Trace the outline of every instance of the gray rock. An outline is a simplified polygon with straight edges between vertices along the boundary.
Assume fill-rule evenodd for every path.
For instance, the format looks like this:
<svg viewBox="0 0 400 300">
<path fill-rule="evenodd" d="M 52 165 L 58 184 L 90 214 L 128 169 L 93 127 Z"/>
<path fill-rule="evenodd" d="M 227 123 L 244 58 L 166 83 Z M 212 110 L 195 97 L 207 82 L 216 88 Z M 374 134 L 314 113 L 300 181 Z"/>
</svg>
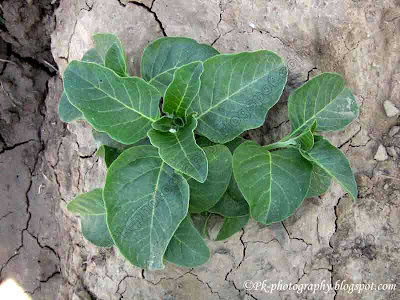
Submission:
<svg viewBox="0 0 400 300">
<path fill-rule="evenodd" d="M 387 149 L 387 153 L 391 156 L 395 158 L 399 157 L 398 156 L 394 146 L 389 147 Z"/>
<path fill-rule="evenodd" d="M 90 300 L 92 299 L 90 295 L 87 292 L 83 290 L 75 292 L 74 293 L 72 299 L 73 300 Z"/>
<path fill-rule="evenodd" d="M 388 159 L 388 155 L 385 147 L 381 144 L 382 145 L 379 145 L 378 149 L 374 157 L 375 160 L 380 161 L 386 161 L 384 160 Z"/>
<path fill-rule="evenodd" d="M 397 116 L 400 112 L 400 110 L 391 102 L 387 100 L 387 101 L 384 102 L 384 107 L 386 114 L 388 117 L 392 117 Z"/>
<path fill-rule="evenodd" d="M 400 130 L 400 126 L 393 126 L 390 130 L 388 134 L 389 137 L 394 137 Z"/>
</svg>

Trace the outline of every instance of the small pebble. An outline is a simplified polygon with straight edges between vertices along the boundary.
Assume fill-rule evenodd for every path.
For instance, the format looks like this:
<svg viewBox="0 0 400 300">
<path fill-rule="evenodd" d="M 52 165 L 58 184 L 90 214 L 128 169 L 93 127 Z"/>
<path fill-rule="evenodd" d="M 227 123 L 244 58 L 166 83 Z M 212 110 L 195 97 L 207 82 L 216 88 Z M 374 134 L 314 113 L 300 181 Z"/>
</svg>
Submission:
<svg viewBox="0 0 400 300">
<path fill-rule="evenodd" d="M 387 190 L 389 186 L 388 184 L 385 184 L 383 188 L 385 189 L 383 190 Z"/>
<path fill-rule="evenodd" d="M 389 147 L 386 149 L 388 154 L 393 157 L 396 158 L 397 158 L 397 153 L 394 146 L 390 146 L 392 147 Z"/>
<path fill-rule="evenodd" d="M 386 161 L 384 160 L 388 159 L 388 155 L 384 146 L 383 145 L 379 145 L 378 149 L 374 157 L 375 160 L 380 161 Z"/>
<path fill-rule="evenodd" d="M 389 137 L 394 137 L 400 130 L 400 126 L 393 126 L 390 130 L 388 134 Z"/>
<path fill-rule="evenodd" d="M 384 107 L 386 114 L 388 117 L 392 117 L 397 116 L 400 112 L 400 110 L 391 102 L 387 100 L 384 103 Z"/>
</svg>

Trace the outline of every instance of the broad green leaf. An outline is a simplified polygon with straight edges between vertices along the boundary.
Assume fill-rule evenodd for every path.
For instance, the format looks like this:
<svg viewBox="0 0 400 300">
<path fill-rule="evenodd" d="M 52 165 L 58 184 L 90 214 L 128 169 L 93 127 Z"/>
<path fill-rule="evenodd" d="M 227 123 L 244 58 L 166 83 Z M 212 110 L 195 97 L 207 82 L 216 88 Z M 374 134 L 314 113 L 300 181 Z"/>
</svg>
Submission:
<svg viewBox="0 0 400 300">
<path fill-rule="evenodd" d="M 206 212 L 201 212 L 203 213 L 195 214 L 190 214 L 193 222 L 193 224 L 202 237 L 204 238 L 208 237 L 208 233 L 207 229 L 208 221 L 211 215 L 210 213 Z"/>
<path fill-rule="evenodd" d="M 68 211 L 72 213 L 83 215 L 101 215 L 105 213 L 103 200 L 102 193 L 102 189 L 98 188 L 89 192 L 79 195 L 69 202 L 67 206 Z"/>
<path fill-rule="evenodd" d="M 85 62 L 91 62 L 96 63 L 100 65 L 104 65 L 104 61 L 95 48 L 91 48 L 93 49 L 89 49 L 83 56 L 81 60 Z"/>
<path fill-rule="evenodd" d="M 306 195 L 310 184 L 312 167 L 311 163 L 304 159 L 297 149 L 290 148 L 271 152 L 253 142 L 245 142 L 235 150 L 233 158 L 233 165 L 234 175 L 240 189 L 250 207 L 250 215 L 257 221 L 267 225 L 272 223 L 281 221 L 292 215 L 302 202 Z"/>
<path fill-rule="evenodd" d="M 232 175 L 230 180 L 229 185 L 225 193 L 215 206 L 209 209 L 210 212 L 218 214 L 222 216 L 229 217 L 237 217 L 244 216 L 249 214 L 249 207 L 247 202 L 241 192 L 237 184 L 235 177 Z M 225 144 L 229 149 L 232 154 L 239 145 L 246 141 L 246 140 L 240 137 L 238 137 L 233 140 Z"/>
<path fill-rule="evenodd" d="M 122 78 L 117 75 L 111 70 L 97 64 L 84 62 L 72 61 L 68 66 L 64 73 L 64 87 L 70 102 L 79 109 L 87 120 L 96 130 L 106 132 L 114 139 L 124 144 L 132 144 L 144 138 L 147 132 L 151 127 L 151 123 L 157 120 L 160 116 L 159 107 L 160 94 L 155 88 L 139 78 L 135 77 Z"/>
<path fill-rule="evenodd" d="M 320 167 L 340 184 L 351 196 L 355 201 L 357 198 L 357 194 L 358 194 L 356 181 L 348 160 L 344 154 L 338 149 L 329 143 L 329 141 L 323 138 L 316 139 L 316 141 L 312 150 L 306 153 L 303 153 L 304 156 L 309 157 L 312 162 L 317 164 Z"/>
<path fill-rule="evenodd" d="M 109 232 L 106 221 L 106 216 L 105 212 L 101 215 L 84 215 L 80 216 L 81 228 L 83 236 L 90 242 L 95 245 L 99 247 L 113 247 L 114 243 Z"/>
<path fill-rule="evenodd" d="M 182 222 L 179 226 L 172 238 L 168 246 L 164 256 L 166 260 L 180 266 L 192 268 L 204 264 L 208 260 L 210 256 L 210 252 L 207 245 L 200 234 L 194 226 L 191 220 L 189 214 Z"/>
<path fill-rule="evenodd" d="M 96 152 L 96 155 L 103 158 L 105 162 L 107 168 L 109 168 L 111 164 L 122 152 L 122 150 L 117 148 L 113 148 L 105 145 L 101 145 Z"/>
<path fill-rule="evenodd" d="M 171 132 L 175 131 L 176 132 L 179 128 L 175 123 L 173 119 L 166 116 L 164 116 L 152 124 L 153 129 L 163 132 Z M 169 130 L 173 129 L 172 130 L 172 131 Z"/>
<path fill-rule="evenodd" d="M 199 125 L 196 130 L 200 134 L 217 143 L 225 143 L 230 141 L 246 130 L 259 127 L 264 123 L 267 112 L 280 98 L 287 79 L 287 69 L 282 59 L 272 52 L 261 50 L 254 52 L 246 52 L 238 54 L 224 54 L 215 56 L 205 61 L 203 65 L 204 70 L 200 78 L 201 84 L 199 94 L 194 100 L 188 112 L 197 112 Z"/>
<path fill-rule="evenodd" d="M 115 72 L 121 77 L 128 76 L 127 67 L 127 66 L 122 50 L 117 43 L 114 43 L 108 51 L 105 58 L 105 65 L 106 67 L 111 69 Z"/>
<path fill-rule="evenodd" d="M 297 132 L 302 132 L 305 128 L 310 126 L 317 119 L 317 131 L 328 131 L 341 130 L 359 116 L 359 109 L 354 97 L 349 89 L 344 87 L 345 83 L 343 77 L 335 73 L 323 73 L 310 80 L 290 94 L 288 102 L 289 118 L 292 126 L 291 135 Z"/>
<path fill-rule="evenodd" d="M 217 50 L 210 46 L 205 44 L 200 44 L 193 39 L 181 37 L 163 37 L 152 42 L 144 51 L 141 63 L 141 73 L 144 80 L 148 81 L 158 89 L 163 96 L 167 88 L 172 81 L 175 70 L 180 67 L 195 61 L 204 61 L 210 57 L 218 54 Z"/>
<path fill-rule="evenodd" d="M 331 176 L 325 171 L 315 163 L 312 164 L 313 167 L 311 177 L 311 181 L 309 189 L 306 198 L 308 198 L 321 195 L 325 193 L 329 188 L 331 184 Z"/>
<path fill-rule="evenodd" d="M 126 150 L 114 161 L 108 170 L 103 195 L 107 213 L 107 222 L 110 232 L 115 244 L 126 259 L 134 265 L 142 268 L 155 269 L 164 269 L 163 256 L 173 235 L 182 221 L 187 216 L 189 200 L 189 187 L 185 179 L 165 163 L 159 156 L 156 147 L 146 145 L 133 147 Z"/>
<path fill-rule="evenodd" d="M 118 37 L 112 34 L 102 34 L 96 34 L 92 37 L 95 43 L 95 48 L 98 54 L 101 58 L 104 63 L 105 67 L 110 68 L 119 75 L 123 77 L 128 75 L 127 72 L 127 65 L 126 61 L 125 54 L 122 44 Z"/>
<path fill-rule="evenodd" d="M 83 119 L 83 113 L 70 103 L 66 94 L 65 91 L 62 94 L 59 102 L 58 111 L 60 118 L 62 121 L 68 123 L 79 119 Z M 105 65 L 95 48 L 88 50 L 83 56 L 81 61 L 97 63 L 101 65 Z"/>
<path fill-rule="evenodd" d="M 102 189 L 98 188 L 86 193 L 80 195 L 67 204 L 67 208 L 71 213 L 75 213 L 80 215 L 82 233 L 87 240 L 97 246 L 102 247 L 113 247 L 113 241 L 108 230 L 106 222 L 106 214 L 102 194 Z"/>
<path fill-rule="evenodd" d="M 203 70 L 202 62 L 194 62 L 183 66 L 176 69 L 173 80 L 166 90 L 164 98 L 163 107 L 163 111 L 168 114 L 186 119 L 186 113 L 193 100 L 197 94 L 200 88 L 200 76 Z"/>
<path fill-rule="evenodd" d="M 222 226 L 216 238 L 217 242 L 218 241 L 224 240 L 229 238 L 238 232 L 248 223 L 249 219 L 249 215 L 244 215 L 246 216 L 236 217 L 224 217 L 224 221 Z"/>
<path fill-rule="evenodd" d="M 68 123 L 76 120 L 83 119 L 83 115 L 81 111 L 79 110 L 69 102 L 68 98 L 65 92 L 63 92 L 59 101 L 58 109 L 58 113 L 61 120 L 64 122 Z"/>
<path fill-rule="evenodd" d="M 234 176 L 232 176 L 228 187 L 225 193 L 222 197 L 213 207 L 209 209 L 209 212 L 215 213 L 225 217 L 237 217 L 244 216 L 249 214 L 249 206 L 247 202 L 241 192 L 235 180 Z"/>
<path fill-rule="evenodd" d="M 159 156 L 169 165 L 180 172 L 189 176 L 202 183 L 206 180 L 208 172 L 208 165 L 206 155 L 202 149 L 197 145 L 194 136 L 194 130 L 198 124 L 194 117 L 189 117 L 187 124 L 176 132 L 164 132 L 153 129 L 148 131 L 148 136 L 152 144 L 159 149 Z"/>
<path fill-rule="evenodd" d="M 189 179 L 188 183 L 190 187 L 190 194 L 189 211 L 192 213 L 197 213 L 206 211 L 215 205 L 220 199 L 226 191 L 230 181 L 232 172 L 232 156 L 228 148 L 223 145 L 216 145 L 203 148 L 207 158 L 208 164 L 208 175 L 206 180 L 203 184 L 198 182 L 193 179 Z"/>
</svg>

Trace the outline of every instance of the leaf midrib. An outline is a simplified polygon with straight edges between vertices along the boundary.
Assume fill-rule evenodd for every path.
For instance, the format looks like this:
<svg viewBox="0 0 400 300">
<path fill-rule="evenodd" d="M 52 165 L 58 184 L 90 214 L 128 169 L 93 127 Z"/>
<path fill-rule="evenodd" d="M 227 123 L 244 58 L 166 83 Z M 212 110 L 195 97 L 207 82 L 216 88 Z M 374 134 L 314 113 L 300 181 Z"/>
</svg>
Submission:
<svg viewBox="0 0 400 300">
<path fill-rule="evenodd" d="M 149 240 L 150 256 L 148 257 L 152 257 L 153 256 L 152 237 L 152 231 L 154 219 L 155 211 L 155 198 L 158 191 L 159 182 L 160 180 L 161 174 L 163 171 L 163 170 L 165 163 L 166 162 L 162 161 L 157 178 L 155 187 L 152 199 L 153 204 L 152 207 L 152 213 L 150 226 L 149 231 L 150 229 Z"/>
<path fill-rule="evenodd" d="M 283 65 L 281 62 L 277 67 L 272 69 L 268 72 L 263 75 L 264 76 L 259 77 L 256 79 L 251 81 L 249 84 L 245 85 L 233 93 L 234 94 L 229 95 L 224 99 L 223 99 L 215 105 L 213 107 L 211 104 L 210 108 L 209 108 L 200 114 L 197 118 L 199 119 L 210 111 L 224 103 L 240 92 L 244 89 L 255 83 L 262 78 L 266 76 L 280 67 L 284 66 Z M 230 87 L 231 82 L 231 78 L 228 86 Z M 204 70 L 203 73 L 204 75 Z"/>
<path fill-rule="evenodd" d="M 128 109 L 133 111 L 143 117 L 153 122 L 157 121 L 156 120 L 152 118 L 145 115 L 139 111 L 138 111 L 132 107 L 127 106 L 126 104 L 120 101 L 116 98 L 112 96 L 108 93 L 95 85 L 91 82 L 81 76 L 77 73 L 72 70 L 69 71 L 73 73 L 84 81 L 88 83 L 96 89 L 100 91 L 110 98 L 114 100 Z M 128 77 L 122 77 L 121 77 L 116 73 L 113 70 L 109 69 L 112 72 L 119 78 L 117 79 L 123 79 Z M 85 62 L 85 64 L 91 64 L 99 66 L 102 68 L 105 68 L 97 64 L 88 62 Z M 132 102 L 130 95 L 127 93 L 131 102 Z M 122 83 L 125 89 L 126 91 L 126 87 L 124 83 Z M 109 81 L 109 77 L 106 77 L 108 81 Z M 110 82 L 110 86 L 112 87 L 112 85 Z M 135 78 L 133 77 L 129 77 L 130 78 Z M 137 83 L 135 83 L 136 85 L 137 87 Z"/>
<path fill-rule="evenodd" d="M 312 158 L 313 158 L 314 163 L 318 165 L 322 169 L 329 175 L 333 178 L 340 183 L 341 182 L 334 173 L 330 171 L 315 158 L 313 157 L 312 152 L 311 152 L 307 154 Z M 353 195 L 352 191 L 351 191 L 343 184 L 340 185 L 351 195 L 353 199 L 356 199 L 355 195 Z M 338 149 L 333 146 L 330 143 L 330 147 L 331 146 L 338 150 Z"/>
<path fill-rule="evenodd" d="M 303 122 L 303 124 L 293 131 L 288 137 L 291 136 L 295 135 L 298 131 L 304 128 L 307 124 L 309 122 L 316 118 L 320 113 L 326 109 L 326 107 L 335 102 L 340 94 L 345 90 L 345 87 L 343 87 L 343 88 L 336 96 L 336 97 L 320 110 L 316 112 L 314 109 L 314 114 L 308 119 Z M 319 87 L 318 95 L 319 95 L 320 89 Z M 305 107 L 307 106 L 305 105 L 304 105 Z M 300 101 L 299 99 L 298 101 Z"/>
<path fill-rule="evenodd" d="M 172 238 L 177 240 L 180 243 L 187 247 L 187 249 L 188 249 L 192 252 L 193 252 L 199 256 L 204 257 L 208 257 L 208 255 L 203 255 L 202 252 L 198 251 L 196 251 L 196 247 L 192 247 L 183 241 L 179 239 L 175 234 Z"/>
<path fill-rule="evenodd" d="M 180 141 L 178 136 L 176 132 L 174 135 L 180 147 L 186 158 L 190 164 L 194 169 L 195 170 L 196 170 L 198 176 L 201 177 L 201 175 L 198 169 L 193 165 L 191 161 L 187 155 L 187 154 L 183 146 Z M 185 174 L 190 176 L 191 175 L 187 174 L 184 172 Z"/>
<path fill-rule="evenodd" d="M 178 112 L 181 106 L 184 102 L 184 100 L 186 96 L 188 89 L 191 83 L 194 76 L 196 70 L 200 64 L 197 63 L 197 65 L 192 73 L 189 81 L 185 88 L 185 90 L 175 111 Z M 200 88 L 200 84 L 198 89 L 199 90 Z M 185 111 L 185 115 L 186 113 L 187 108 Z M 175 79 L 174 77 L 173 82 Z M 200 82 L 200 77 L 199 80 Z M 196 96 L 198 93 L 197 91 L 197 93 Z M 194 96 L 193 99 L 195 98 Z M 174 74 L 176 74 L 175 72 Z"/>
</svg>

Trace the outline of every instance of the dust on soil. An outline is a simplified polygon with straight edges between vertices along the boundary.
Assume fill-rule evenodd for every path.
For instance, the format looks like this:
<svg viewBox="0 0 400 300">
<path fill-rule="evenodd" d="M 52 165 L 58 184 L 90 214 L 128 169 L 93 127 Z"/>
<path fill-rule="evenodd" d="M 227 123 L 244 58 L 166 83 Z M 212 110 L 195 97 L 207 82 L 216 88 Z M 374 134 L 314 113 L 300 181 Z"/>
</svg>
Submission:
<svg viewBox="0 0 400 300">
<path fill-rule="evenodd" d="M 5 26 L 0 27 L 0 57 L 13 63 L 0 63 L 0 183 L 2 204 L 0 208 L 0 280 L 12 277 L 35 299 L 257 299 L 399 299 L 399 285 L 395 291 L 366 291 L 351 294 L 346 291 L 310 292 L 279 291 L 271 295 L 260 291 L 246 291 L 242 284 L 247 280 L 265 280 L 269 283 L 315 283 L 328 282 L 400 284 L 400 205 L 400 133 L 390 134 L 391 128 L 400 123 L 398 117 L 390 118 L 385 115 L 382 102 L 389 100 L 399 107 L 400 91 L 399 53 L 400 37 L 400 6 L 396 0 L 380 1 L 270 1 L 266 2 L 249 0 L 219 1 L 184 0 L 168 1 L 119 1 L 79 0 L 60 1 L 1 1 Z M 269 113 L 266 124 L 261 128 L 247 133 L 247 137 L 264 144 L 278 139 L 290 129 L 287 119 L 287 98 L 290 91 L 320 72 L 335 71 L 344 75 L 360 106 L 360 117 L 343 132 L 328 134 L 329 138 L 348 156 L 356 173 L 360 193 L 358 202 L 353 204 L 336 183 L 321 197 L 305 200 L 294 216 L 285 221 L 283 226 L 262 226 L 253 222 L 229 241 L 208 243 L 213 255 L 208 263 L 198 269 L 184 269 L 169 265 L 165 271 L 149 272 L 134 268 L 124 261 L 114 249 L 99 249 L 87 243 L 80 234 L 79 219 L 66 213 L 65 206 L 77 193 L 101 186 L 104 179 L 104 164 L 94 155 L 95 149 L 88 125 L 82 122 L 64 124 L 57 118 L 57 103 L 63 87 L 60 77 L 50 65 L 58 66 L 61 75 L 68 61 L 79 58 L 91 45 L 91 35 L 95 32 L 110 32 L 118 34 L 127 48 L 131 73 L 138 74 L 140 53 L 151 40 L 164 35 L 184 35 L 212 45 L 222 52 L 269 49 L 285 57 L 290 69 L 288 84 L 280 101 Z M 379 145 L 383 145 L 389 154 L 385 161 L 373 160 Z"/>
</svg>

